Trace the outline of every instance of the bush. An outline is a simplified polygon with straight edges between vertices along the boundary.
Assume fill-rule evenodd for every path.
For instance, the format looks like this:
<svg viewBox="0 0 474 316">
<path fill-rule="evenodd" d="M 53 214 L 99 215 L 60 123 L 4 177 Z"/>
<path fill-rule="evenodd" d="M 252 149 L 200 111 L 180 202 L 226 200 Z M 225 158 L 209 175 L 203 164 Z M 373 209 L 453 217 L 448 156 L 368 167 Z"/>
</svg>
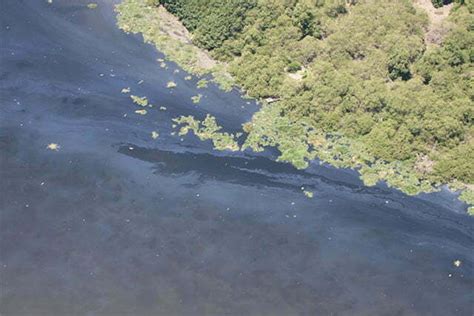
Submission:
<svg viewBox="0 0 474 316">
<path fill-rule="evenodd" d="M 295 61 L 291 62 L 287 67 L 287 71 L 291 73 L 294 73 L 302 69 L 302 67 L 300 63 Z"/>
<path fill-rule="evenodd" d="M 431 1 L 434 6 L 434 7 L 438 8 L 451 3 L 454 1 L 450 0 L 431 0 Z"/>
</svg>

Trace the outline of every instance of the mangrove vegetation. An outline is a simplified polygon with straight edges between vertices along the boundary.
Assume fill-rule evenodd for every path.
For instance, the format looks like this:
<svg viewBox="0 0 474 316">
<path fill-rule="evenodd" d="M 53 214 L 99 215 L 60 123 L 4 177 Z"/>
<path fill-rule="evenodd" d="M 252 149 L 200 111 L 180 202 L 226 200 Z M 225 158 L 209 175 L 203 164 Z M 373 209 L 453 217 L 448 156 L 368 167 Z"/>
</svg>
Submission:
<svg viewBox="0 0 474 316">
<path fill-rule="evenodd" d="M 336 166 L 358 168 L 366 185 L 373 185 L 381 180 L 409 194 L 430 191 L 445 183 L 455 190 L 462 190 L 461 198 L 473 205 L 474 167 L 474 91 L 473 87 L 474 33 L 474 1 L 424 1 L 422 5 L 414 0 L 174 0 L 126 0 L 118 6 L 120 26 L 127 31 L 140 32 L 147 38 L 158 38 L 157 21 L 150 23 L 151 12 L 165 9 L 177 17 L 190 33 L 191 45 L 180 51 L 188 57 L 173 57 L 187 70 L 198 75 L 204 73 L 195 66 L 199 55 L 192 49 L 202 49 L 217 62 L 213 67 L 222 67 L 216 76 L 229 80 L 228 85 L 236 84 L 250 96 L 262 100 L 269 100 L 243 128 L 246 137 L 241 149 L 260 151 L 269 146 L 277 147 L 281 153 L 279 160 L 291 163 L 298 168 L 306 168 L 310 161 L 317 158 Z M 208 117 L 201 124 L 189 117 L 178 121 L 186 124 L 182 133 L 192 130 L 202 139 L 215 134 L 227 139 L 232 136 L 213 129 L 213 119 Z M 450 11 L 445 20 L 435 20 L 426 12 L 446 9 Z"/>
</svg>

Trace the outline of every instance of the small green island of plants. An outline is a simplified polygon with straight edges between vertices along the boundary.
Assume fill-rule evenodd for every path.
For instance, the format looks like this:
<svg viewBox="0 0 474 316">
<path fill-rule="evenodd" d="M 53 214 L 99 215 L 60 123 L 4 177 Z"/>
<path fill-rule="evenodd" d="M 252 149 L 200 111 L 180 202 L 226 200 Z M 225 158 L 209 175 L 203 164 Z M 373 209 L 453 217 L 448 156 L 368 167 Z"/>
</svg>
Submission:
<svg viewBox="0 0 474 316">
<path fill-rule="evenodd" d="M 215 149 L 223 151 L 223 150 L 236 151 L 241 150 L 236 140 L 241 135 L 236 135 L 225 132 L 221 132 L 222 127 L 217 124 L 215 117 L 208 114 L 203 121 L 198 120 L 192 116 L 181 116 L 172 120 L 181 127 L 178 133 L 179 136 L 187 135 L 191 131 L 201 140 L 211 140 Z"/>
</svg>

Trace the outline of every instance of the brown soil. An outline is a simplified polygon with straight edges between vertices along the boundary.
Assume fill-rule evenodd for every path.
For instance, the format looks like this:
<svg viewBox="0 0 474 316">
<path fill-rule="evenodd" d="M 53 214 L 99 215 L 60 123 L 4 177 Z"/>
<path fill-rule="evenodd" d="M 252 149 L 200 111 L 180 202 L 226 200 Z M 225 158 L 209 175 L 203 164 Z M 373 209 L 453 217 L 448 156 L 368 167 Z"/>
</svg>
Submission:
<svg viewBox="0 0 474 316">
<path fill-rule="evenodd" d="M 449 29 L 449 27 L 445 21 L 449 14 L 453 6 L 452 3 L 439 8 L 435 8 L 430 0 L 414 0 L 415 7 L 422 9 L 427 14 L 429 19 L 429 23 L 425 37 L 425 43 L 430 44 L 439 45 L 442 41 L 443 38 Z"/>
<path fill-rule="evenodd" d="M 166 10 L 162 5 L 158 9 L 159 17 L 162 22 L 160 30 L 164 33 L 175 39 L 187 44 L 192 44 L 192 35 L 177 18 Z M 202 49 L 198 49 L 197 58 L 198 66 L 204 69 L 210 69 L 216 66 L 217 62 L 210 57 L 207 51 Z"/>
</svg>

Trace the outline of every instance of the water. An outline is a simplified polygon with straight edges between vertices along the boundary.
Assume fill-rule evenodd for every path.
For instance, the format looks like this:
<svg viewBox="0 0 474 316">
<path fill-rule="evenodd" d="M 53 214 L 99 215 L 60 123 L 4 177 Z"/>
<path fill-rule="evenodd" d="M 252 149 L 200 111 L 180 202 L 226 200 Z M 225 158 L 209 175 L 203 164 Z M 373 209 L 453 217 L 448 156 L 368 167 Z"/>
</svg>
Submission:
<svg viewBox="0 0 474 316">
<path fill-rule="evenodd" d="M 181 139 L 172 135 L 171 118 L 181 115 L 194 115 L 200 119 L 210 112 L 229 131 L 236 131 L 258 107 L 235 92 L 225 93 L 213 86 L 202 91 L 195 88 L 196 79 L 184 81 L 185 73 L 169 62 L 167 70 L 161 69 L 155 59 L 163 56 L 136 36 L 125 34 L 115 27 L 114 1 L 100 1 L 97 10 L 86 9 L 87 1 L 3 0 L 0 6 L 1 18 L 0 103 L 0 313 L 8 315 L 473 315 L 473 219 L 463 214 L 466 207 L 448 192 L 410 197 L 382 185 L 372 188 L 363 187 L 355 172 L 315 164 L 301 172 L 288 165 L 274 162 L 275 153 L 271 150 L 263 154 L 214 152 L 209 144 L 190 136 Z M 134 95 L 147 96 L 155 106 L 144 116 L 136 115 L 130 98 L 119 91 L 130 86 Z M 189 98 L 201 92 L 204 96 L 200 104 L 194 105 Z M 315 192 L 313 200 L 305 197 L 300 186 Z M 62 146 L 57 153 L 45 148 L 51 142 Z M 178 83 L 176 90 L 165 88 L 170 79 Z M 150 132 L 159 131 L 161 137 L 153 141 Z M 452 264 L 457 258 L 463 263 L 458 268 Z"/>
</svg>

